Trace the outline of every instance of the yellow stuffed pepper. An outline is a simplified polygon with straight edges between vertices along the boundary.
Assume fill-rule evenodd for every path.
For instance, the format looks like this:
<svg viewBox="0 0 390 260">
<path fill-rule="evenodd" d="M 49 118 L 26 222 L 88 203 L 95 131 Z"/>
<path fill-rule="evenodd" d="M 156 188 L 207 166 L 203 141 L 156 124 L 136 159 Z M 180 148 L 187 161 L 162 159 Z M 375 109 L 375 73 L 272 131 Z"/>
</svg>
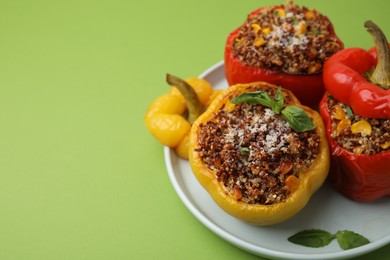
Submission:
<svg viewBox="0 0 390 260">
<path fill-rule="evenodd" d="M 292 217 L 305 206 L 314 192 L 319 189 L 325 180 L 329 170 L 330 156 L 322 119 L 316 111 L 302 105 L 290 91 L 281 88 L 264 82 L 234 85 L 225 90 L 194 123 L 191 129 L 189 149 L 189 159 L 193 173 L 215 202 L 225 211 L 231 215 L 245 222 L 257 225 L 270 225 L 284 221 Z"/>
</svg>

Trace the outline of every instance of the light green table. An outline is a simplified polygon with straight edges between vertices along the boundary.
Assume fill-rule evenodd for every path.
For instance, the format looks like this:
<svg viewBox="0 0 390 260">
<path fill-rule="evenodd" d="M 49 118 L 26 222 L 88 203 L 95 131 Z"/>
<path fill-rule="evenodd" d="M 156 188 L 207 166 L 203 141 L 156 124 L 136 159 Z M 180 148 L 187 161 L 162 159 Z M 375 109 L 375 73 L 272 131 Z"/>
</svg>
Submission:
<svg viewBox="0 0 390 260">
<path fill-rule="evenodd" d="M 71 0 L 63 1 L 21 1 L 1 0 L 0 6 L 0 260 L 24 259 L 33 260 L 70 259 L 254 259 L 258 258 L 227 243 L 202 225 L 184 206 L 170 183 L 164 163 L 163 148 L 147 131 L 142 119 L 149 103 L 168 89 L 163 76 L 168 72 L 184 77 L 195 76 L 222 59 L 226 35 L 244 20 L 248 12 L 262 5 L 278 4 L 283 1 L 212 1 L 208 0 L 190 1 L 177 0 L 153 1 L 112 0 L 100 1 Z M 320 10 L 331 18 L 346 46 L 372 47 L 371 39 L 361 24 L 367 19 L 374 19 L 390 37 L 389 2 L 380 0 L 362 1 L 347 0 L 341 1 L 296 1 L 301 4 Z M 390 249 L 389 245 L 357 259 L 388 259 Z"/>
</svg>

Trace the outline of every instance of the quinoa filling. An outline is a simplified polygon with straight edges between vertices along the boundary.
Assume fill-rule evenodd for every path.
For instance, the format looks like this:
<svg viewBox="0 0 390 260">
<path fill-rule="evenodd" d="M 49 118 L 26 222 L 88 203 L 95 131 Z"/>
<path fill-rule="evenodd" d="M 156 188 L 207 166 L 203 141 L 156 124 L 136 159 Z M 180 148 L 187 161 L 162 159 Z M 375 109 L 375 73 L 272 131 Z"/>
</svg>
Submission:
<svg viewBox="0 0 390 260">
<path fill-rule="evenodd" d="M 267 205 L 285 201 L 289 194 L 295 190 L 291 182 L 299 182 L 300 172 L 310 166 L 319 153 L 320 138 L 315 129 L 300 133 L 295 132 L 280 115 L 275 115 L 271 109 L 258 104 L 253 105 L 243 103 L 236 104 L 233 111 L 222 108 L 215 113 L 211 120 L 206 123 L 200 125 L 199 142 L 195 149 L 205 164 L 216 174 L 217 180 L 223 184 L 226 192 L 234 196 L 236 200 L 251 204 L 260 204 Z"/>
<path fill-rule="evenodd" d="M 328 18 L 317 11 L 306 7 L 300 7 L 290 1 L 287 5 L 266 7 L 256 14 L 250 14 L 243 25 L 240 28 L 236 39 L 233 43 L 233 53 L 236 58 L 246 65 L 268 69 L 274 71 L 280 71 L 293 74 L 313 74 L 321 72 L 325 61 L 332 55 L 342 48 L 336 38 L 331 35 L 331 24 Z"/>
<path fill-rule="evenodd" d="M 346 105 L 332 98 L 328 98 L 328 107 L 331 112 L 332 126 L 333 131 L 331 137 L 343 148 L 352 153 L 370 155 L 390 150 L 390 119 L 386 119 L 366 118 L 353 114 L 353 111 Z"/>
</svg>

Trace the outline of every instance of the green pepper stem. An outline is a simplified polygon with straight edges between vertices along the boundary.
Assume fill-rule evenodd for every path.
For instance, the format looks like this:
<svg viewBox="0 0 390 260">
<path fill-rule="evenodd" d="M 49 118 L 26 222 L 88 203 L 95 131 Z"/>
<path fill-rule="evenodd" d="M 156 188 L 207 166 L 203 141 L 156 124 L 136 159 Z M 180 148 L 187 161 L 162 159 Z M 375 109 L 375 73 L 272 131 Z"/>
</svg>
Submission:
<svg viewBox="0 0 390 260">
<path fill-rule="evenodd" d="M 196 93 L 192 87 L 185 81 L 184 80 L 170 74 L 166 74 L 166 80 L 168 84 L 177 88 L 184 97 L 186 101 L 188 112 L 188 117 L 187 119 L 191 124 L 201 115 L 202 111 L 202 106 Z"/>
<path fill-rule="evenodd" d="M 366 21 L 364 25 L 369 33 L 370 33 L 374 40 L 377 51 L 377 64 L 371 75 L 369 75 L 369 80 L 373 83 L 385 89 L 390 89 L 390 53 L 386 37 L 380 28 L 376 24 L 369 20 L 370 21 Z"/>
</svg>

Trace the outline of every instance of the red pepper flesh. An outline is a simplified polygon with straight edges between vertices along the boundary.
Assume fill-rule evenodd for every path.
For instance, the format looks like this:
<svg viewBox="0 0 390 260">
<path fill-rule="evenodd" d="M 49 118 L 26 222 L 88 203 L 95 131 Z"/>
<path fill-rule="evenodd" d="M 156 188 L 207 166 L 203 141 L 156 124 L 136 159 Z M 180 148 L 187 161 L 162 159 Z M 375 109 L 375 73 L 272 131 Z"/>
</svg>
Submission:
<svg viewBox="0 0 390 260">
<path fill-rule="evenodd" d="M 238 34 L 240 27 L 230 33 L 227 39 L 225 47 L 224 59 L 225 63 L 225 75 L 229 85 L 233 85 L 241 83 L 249 83 L 259 81 L 263 81 L 283 87 L 292 91 L 299 100 L 304 104 L 314 108 L 317 108 L 325 90 L 323 82 L 323 73 L 311 74 L 290 74 L 258 67 L 248 66 L 244 64 L 235 57 L 233 53 L 233 44 Z M 344 46 L 340 39 L 336 36 L 332 23 L 329 29 L 329 37 L 335 38 L 342 49 Z M 258 13 L 265 8 L 263 7 L 251 12 L 250 16 Z M 283 6 L 279 6 L 278 7 L 283 8 Z"/>
<path fill-rule="evenodd" d="M 371 155 L 364 155 L 351 153 L 344 149 L 330 136 L 333 131 L 332 126 L 331 111 L 329 111 L 327 103 L 329 93 L 325 93 L 320 105 L 320 113 L 324 121 L 328 140 L 331 149 L 331 169 L 329 173 L 329 178 L 333 186 L 342 193 L 353 200 L 364 202 L 373 201 L 385 196 L 390 196 L 390 150 Z"/>
<path fill-rule="evenodd" d="M 377 59 L 376 48 L 373 48 L 368 51 L 360 48 L 349 48 L 342 50 L 335 54 L 326 61 L 324 67 L 324 83 L 327 91 L 329 91 L 334 98 L 346 105 L 350 106 L 355 114 L 369 118 L 390 118 L 390 90 L 385 90 L 370 82 L 364 77 L 364 73 L 366 72 L 377 64 Z"/>
</svg>

